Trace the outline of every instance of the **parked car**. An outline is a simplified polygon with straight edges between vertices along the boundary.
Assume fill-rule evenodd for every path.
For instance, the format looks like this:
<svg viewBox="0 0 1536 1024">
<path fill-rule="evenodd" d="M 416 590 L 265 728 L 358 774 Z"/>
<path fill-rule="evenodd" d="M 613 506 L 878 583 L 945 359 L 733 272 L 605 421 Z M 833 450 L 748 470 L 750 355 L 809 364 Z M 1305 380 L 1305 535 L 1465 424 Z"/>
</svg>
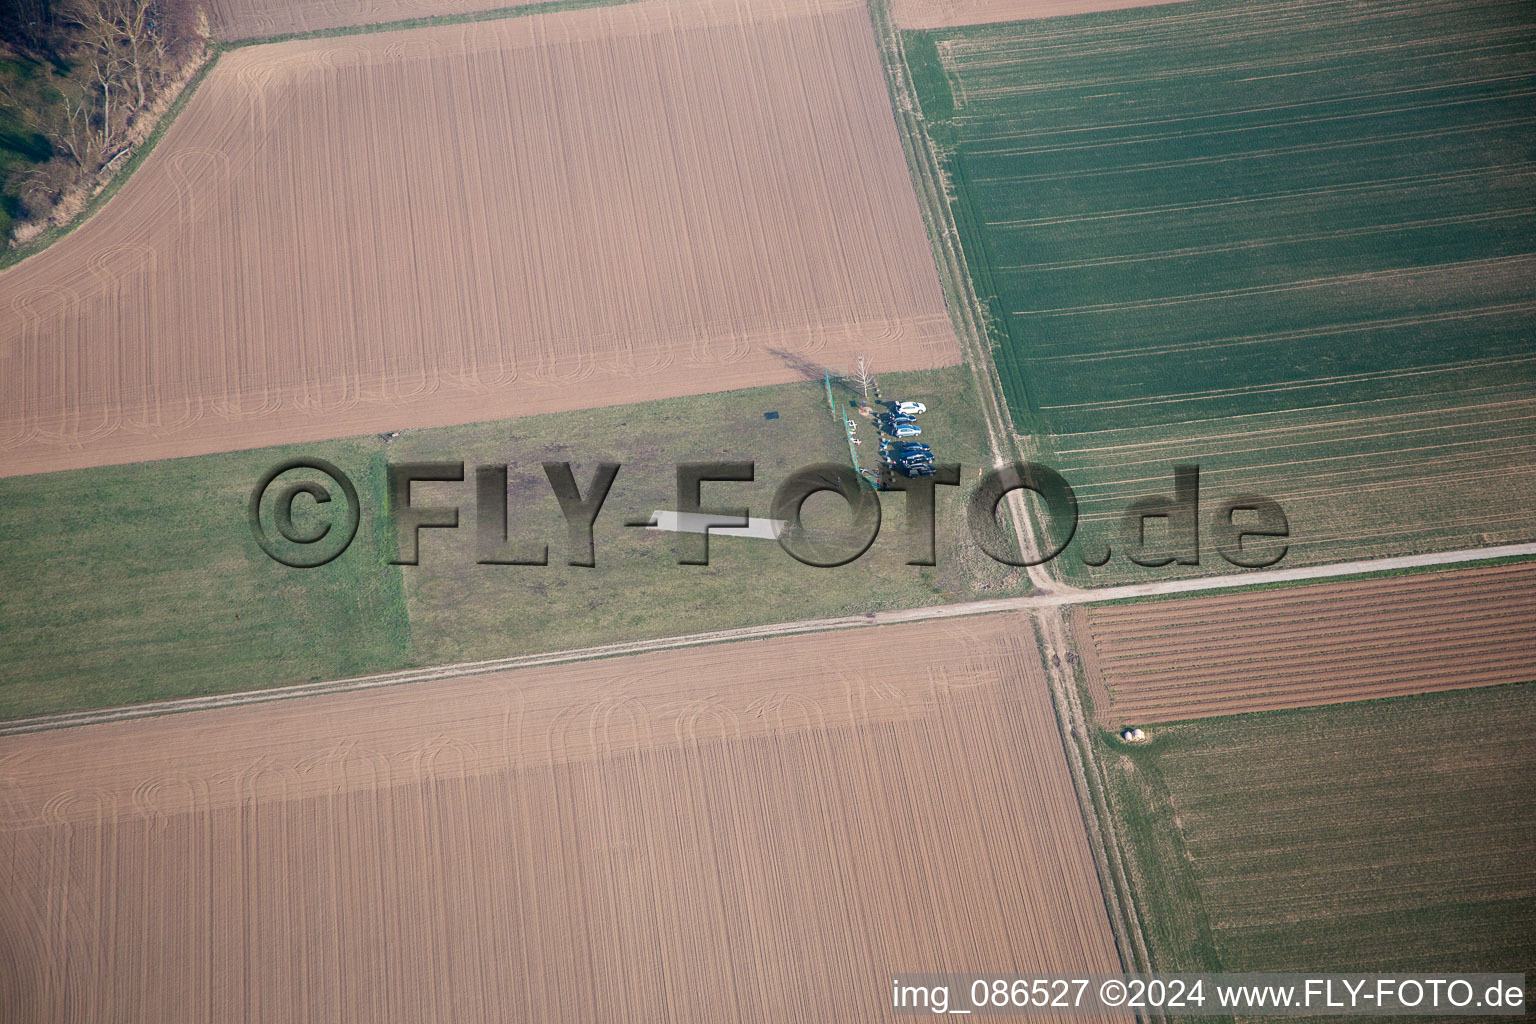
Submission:
<svg viewBox="0 0 1536 1024">
<path fill-rule="evenodd" d="M 911 424 L 897 424 L 892 431 L 897 437 L 902 438 L 919 436 L 921 433 L 921 429 Z"/>
<path fill-rule="evenodd" d="M 887 423 L 891 425 L 910 425 L 915 422 L 913 418 L 909 416 L 897 415 L 892 415 L 887 417 Z"/>
<path fill-rule="evenodd" d="M 927 407 L 923 403 L 915 402 L 904 402 L 896 402 L 896 413 L 910 416 L 927 412 Z"/>
</svg>

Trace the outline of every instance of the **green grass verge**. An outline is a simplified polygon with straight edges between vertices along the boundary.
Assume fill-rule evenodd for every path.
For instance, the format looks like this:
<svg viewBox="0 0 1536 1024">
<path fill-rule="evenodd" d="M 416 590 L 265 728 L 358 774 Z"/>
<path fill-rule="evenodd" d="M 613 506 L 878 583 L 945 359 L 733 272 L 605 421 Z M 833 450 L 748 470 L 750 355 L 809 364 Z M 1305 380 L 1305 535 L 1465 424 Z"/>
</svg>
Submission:
<svg viewBox="0 0 1536 1024">
<path fill-rule="evenodd" d="M 1536 864 L 1528 853 L 1536 832 L 1536 747 L 1528 741 L 1536 722 L 1536 685 L 1521 684 L 1155 726 L 1144 746 L 1101 734 L 1097 741 L 1153 957 L 1158 970 L 1293 971 L 1518 971 L 1536 975 Z"/>
<path fill-rule="evenodd" d="M 771 542 L 714 538 L 708 568 L 677 565 L 675 535 L 624 528 L 623 520 L 675 507 L 675 463 L 682 461 L 750 460 L 756 463 L 756 482 L 705 484 L 705 502 L 750 508 L 755 516 L 769 516 L 774 490 L 792 470 L 814 462 L 848 463 L 847 448 L 819 381 L 513 421 L 453 431 L 425 432 L 403 440 L 393 458 L 449 459 L 466 450 L 474 458 L 511 464 L 509 515 L 520 536 L 550 541 L 550 567 L 486 567 L 474 565 L 474 538 L 468 530 L 426 538 L 421 565 L 407 573 L 416 650 L 430 664 L 758 623 L 924 605 L 1022 588 L 1022 576 L 995 565 L 973 548 L 963 530 L 962 501 L 969 488 L 941 488 L 938 567 L 908 567 L 902 494 L 886 494 L 880 539 L 864 557 L 846 567 L 817 568 L 801 565 Z M 964 368 L 925 373 L 881 375 L 883 390 L 928 404 L 922 425 L 939 458 L 979 466 L 985 437 Z M 565 531 L 539 463 L 570 460 L 583 487 L 598 460 L 624 464 L 596 532 L 598 565 L 590 569 L 565 566 Z M 809 522 L 840 523 L 840 499 L 824 495 L 806 503 Z M 875 433 L 866 425 L 860 458 L 872 459 Z"/>
<path fill-rule="evenodd" d="M 969 487 L 940 489 L 939 566 L 907 566 L 903 494 L 886 494 L 880 540 L 863 558 L 838 570 L 802 567 L 772 542 L 714 538 L 709 567 L 676 565 L 674 535 L 624 527 L 626 519 L 675 505 L 675 462 L 739 459 L 758 463 L 754 484 L 705 484 L 705 500 L 767 516 L 773 492 L 789 471 L 812 462 L 847 462 L 847 447 L 819 381 L 408 433 L 390 442 L 371 437 L 0 480 L 0 574 L 9 584 L 0 598 L 0 719 L 282 685 L 414 666 L 565 649 L 606 642 L 1024 592 L 1023 574 L 987 560 L 963 533 L 962 501 Z M 365 507 L 358 538 L 342 557 L 319 569 L 285 569 L 260 552 L 249 529 L 245 507 L 257 479 L 275 463 L 299 455 L 329 459 L 355 480 Z M 393 539 L 383 528 L 385 462 L 464 459 L 470 478 L 464 484 L 417 484 L 417 503 L 455 503 L 462 508 L 459 531 L 423 531 L 420 566 L 389 566 Z M 940 458 L 967 463 L 970 482 L 986 445 L 967 370 L 881 375 L 884 390 L 929 404 L 922 426 Z M 570 460 L 584 488 L 597 461 L 624 464 L 596 525 L 597 568 L 567 566 L 564 523 L 539 463 Z M 548 567 L 476 565 L 473 465 L 508 463 L 512 539 L 549 542 Z M 810 525 L 842 523 L 841 499 L 818 495 L 805 506 Z"/>
<path fill-rule="evenodd" d="M 411 646 L 401 570 L 385 567 L 385 539 L 374 516 L 365 516 L 350 556 L 306 572 L 284 568 L 259 552 L 246 520 L 245 507 L 256 479 L 279 458 L 312 452 L 307 445 L 0 480 L 1 577 L 8 582 L 0 601 L 0 716 L 8 718 L 363 674 L 403 664 Z M 376 510 L 383 501 L 383 470 L 372 443 L 352 439 L 322 446 L 328 458 L 354 477 L 363 500 Z"/>
</svg>

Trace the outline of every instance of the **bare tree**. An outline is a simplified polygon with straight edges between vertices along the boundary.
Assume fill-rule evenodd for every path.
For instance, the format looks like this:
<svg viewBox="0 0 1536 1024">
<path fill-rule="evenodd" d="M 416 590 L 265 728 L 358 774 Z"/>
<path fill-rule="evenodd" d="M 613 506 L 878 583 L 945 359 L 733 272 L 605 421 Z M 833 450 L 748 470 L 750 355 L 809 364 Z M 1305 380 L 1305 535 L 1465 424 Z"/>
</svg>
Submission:
<svg viewBox="0 0 1536 1024">
<path fill-rule="evenodd" d="M 94 126 L 94 106 L 91 92 L 83 87 L 62 90 L 61 115 L 51 124 L 42 126 L 43 132 L 56 147 L 69 155 L 80 168 L 87 171 L 95 169 L 104 160 L 103 139 Z"/>
<path fill-rule="evenodd" d="M 875 383 L 873 373 L 864 355 L 860 354 L 857 358 L 854 378 L 861 388 L 866 404 L 868 404 Z"/>
<path fill-rule="evenodd" d="M 32 132 L 47 139 L 53 150 L 28 165 L 12 166 L 0 184 L 21 198 L 30 218 L 41 221 L 51 203 L 57 203 L 74 184 L 90 178 L 130 149 L 149 127 L 141 121 L 184 61 L 195 53 L 207 32 L 202 0 L 0 0 L 0 47 L 36 64 L 38 75 L 0 77 L 0 103 Z"/>
<path fill-rule="evenodd" d="M 145 107 L 167 74 L 169 47 L 160 19 L 161 0 L 60 0 L 55 11 L 63 23 L 73 30 L 85 80 L 89 84 L 94 108 L 88 120 L 96 136 L 94 148 L 103 162 L 112 158 L 112 151 L 126 136 L 126 131 L 135 114 Z M 79 103 L 71 103 L 65 117 L 69 131 L 76 131 L 80 114 Z M 85 147 L 65 144 L 65 148 L 79 159 Z"/>
</svg>

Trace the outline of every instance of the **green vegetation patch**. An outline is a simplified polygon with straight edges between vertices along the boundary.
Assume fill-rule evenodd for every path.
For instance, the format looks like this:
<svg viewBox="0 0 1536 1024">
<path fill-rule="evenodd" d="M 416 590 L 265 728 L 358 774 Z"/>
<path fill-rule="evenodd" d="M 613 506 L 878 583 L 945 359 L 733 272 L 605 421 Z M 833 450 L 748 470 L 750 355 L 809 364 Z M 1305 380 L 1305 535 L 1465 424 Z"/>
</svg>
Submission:
<svg viewBox="0 0 1536 1024">
<path fill-rule="evenodd" d="M 676 463 L 752 461 L 756 478 L 752 483 L 705 483 L 702 492 L 705 506 L 748 508 L 752 516 L 769 517 L 775 490 L 795 470 L 813 463 L 849 464 L 848 447 L 820 381 L 416 433 L 397 443 L 392 459 L 457 459 L 509 464 L 509 535 L 513 543 L 549 544 L 549 566 L 481 566 L 472 529 L 424 534 L 420 565 L 406 570 L 415 650 L 426 663 L 451 662 L 773 622 L 925 605 L 1026 588 L 1021 572 L 993 563 L 973 546 L 964 530 L 963 500 L 970 486 L 939 488 L 937 567 L 908 566 L 904 494 L 885 493 L 880 536 L 867 554 L 845 567 L 821 568 L 799 564 L 773 541 L 714 537 L 709 542 L 710 566 L 678 565 L 678 556 L 697 541 L 686 535 L 628 527 L 623 523 L 676 507 Z M 965 484 L 972 485 L 985 448 L 984 431 L 966 369 L 879 376 L 884 394 L 928 404 L 920 424 L 938 459 L 963 462 Z M 563 519 L 540 463 L 571 461 L 576 481 L 585 491 L 600 461 L 623 465 L 594 530 L 596 567 L 570 567 Z M 806 501 L 806 525 L 836 529 L 848 520 L 842 498 L 826 493 Z M 863 423 L 859 459 L 874 464 L 875 431 Z M 426 495 L 471 495 L 470 486 L 434 484 L 419 488 Z M 856 396 L 838 384 L 833 399 L 845 409 Z"/>
<path fill-rule="evenodd" d="M 1536 685 L 1524 684 L 1157 726 L 1144 747 L 1101 736 L 1100 751 L 1154 962 L 1159 970 L 1292 971 L 1536 971 L 1536 861 L 1529 854 L 1536 835 L 1536 753 Z"/>
<path fill-rule="evenodd" d="M 0 579 L 0 717 L 7 718 L 344 677 L 399 666 L 409 657 L 409 632 L 401 571 L 385 566 L 384 538 L 374 516 L 364 515 L 349 555 L 313 570 L 287 569 L 260 553 L 248 524 L 246 507 L 255 482 L 274 463 L 319 449 L 354 480 L 363 502 L 377 510 L 383 499 L 383 464 L 373 459 L 377 443 L 352 440 L 4 479 L 0 481 Z"/>
<path fill-rule="evenodd" d="M 818 381 L 402 434 L 391 440 L 371 437 L 0 480 L 0 579 L 0 719 L 330 679 L 405 667 L 576 648 L 607 642 L 1024 592 L 1023 573 L 994 563 L 974 548 L 963 531 L 963 488 L 940 488 L 937 567 L 908 566 L 903 494 L 887 493 L 880 539 L 866 555 L 842 569 L 801 566 L 772 541 L 713 537 L 710 566 L 677 565 L 679 535 L 627 527 L 625 521 L 676 506 L 675 463 L 750 459 L 758 466 L 754 484 L 704 484 L 705 504 L 748 507 L 754 516 L 769 516 L 773 491 L 792 470 L 816 462 L 848 464 L 848 446 Z M 363 506 L 358 536 L 344 554 L 318 569 L 288 569 L 262 554 L 250 529 L 246 505 L 264 472 L 295 456 L 329 460 L 354 480 Z M 967 370 L 954 369 L 879 377 L 886 394 L 927 403 L 922 425 L 940 460 L 962 461 L 971 484 L 986 444 Z M 460 507 L 458 531 L 423 530 L 419 566 L 392 566 L 393 539 L 384 528 L 386 462 L 464 460 L 466 482 L 415 484 L 413 502 Z M 584 491 L 599 461 L 623 465 L 595 526 L 596 568 L 569 566 L 565 522 L 541 467 L 542 461 L 570 462 Z M 507 464 L 510 541 L 549 545 L 549 566 L 477 565 L 474 468 L 483 464 Z M 807 525 L 832 528 L 848 520 L 840 498 L 820 494 L 805 503 Z M 294 526 L 303 533 L 323 527 L 314 502 L 299 498 Z M 860 458 L 873 461 L 874 433 L 866 422 Z M 839 383 L 834 400 L 843 407 L 855 396 Z"/>
<path fill-rule="evenodd" d="M 953 211 L 979 298 L 988 310 L 1000 376 L 1016 423 L 1049 433 L 1042 441 L 1085 496 L 1089 523 L 1143 494 L 1168 492 L 1174 461 L 1199 462 L 1227 495 L 1253 490 L 1289 501 L 1300 517 L 1292 563 L 1524 540 L 1536 532 L 1529 439 L 1536 430 L 1536 224 L 1530 200 L 1536 179 L 1536 131 L 1529 98 L 1536 81 L 1536 23 L 1521 0 L 1427 0 L 1379 5 L 1196 0 L 1186 4 L 905 35 L 909 67 L 951 186 Z M 1085 581 L 1144 579 L 1118 559 L 1100 573 L 1066 562 Z"/>
</svg>

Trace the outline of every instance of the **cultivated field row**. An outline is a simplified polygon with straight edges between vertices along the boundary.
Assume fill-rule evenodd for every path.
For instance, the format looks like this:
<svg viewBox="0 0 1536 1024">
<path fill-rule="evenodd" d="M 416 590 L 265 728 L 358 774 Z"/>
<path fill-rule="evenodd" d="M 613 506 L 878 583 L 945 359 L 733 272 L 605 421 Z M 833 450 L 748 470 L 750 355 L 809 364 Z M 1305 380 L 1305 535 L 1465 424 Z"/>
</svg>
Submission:
<svg viewBox="0 0 1536 1024">
<path fill-rule="evenodd" d="M 1085 643 L 1084 668 L 1106 721 L 1116 724 L 1163 721 L 1526 681 L 1536 672 L 1536 566 L 1519 564 L 1120 606 L 1085 606 L 1072 613 Z"/>
<path fill-rule="evenodd" d="M 1351 971 L 1433 971 L 1451 950 L 1461 970 L 1529 970 L 1536 961 L 1536 863 L 1529 855 L 1536 815 L 1531 788 L 1536 751 L 1529 739 L 1536 711 L 1532 685 L 1427 694 L 1399 701 L 1372 701 L 1252 718 L 1221 718 L 1161 726 L 1155 744 L 1127 750 L 1112 760 L 1122 813 L 1147 822 L 1159 859 L 1138 859 L 1155 913 L 1166 926 L 1157 932 L 1164 969 L 1307 970 L 1320 963 Z M 1149 848 L 1143 844 L 1128 852 L 1136 859 Z"/>
<path fill-rule="evenodd" d="M 944 156 L 969 266 L 998 331 L 997 367 L 1018 427 L 1058 460 L 1084 501 L 1083 538 L 1101 553 L 1113 520 L 1136 497 L 1169 492 L 1174 463 L 1200 463 L 1206 501 L 1252 492 L 1277 498 L 1292 520 L 1291 565 L 1521 541 L 1536 535 L 1536 366 L 1529 342 L 1536 298 L 1531 97 L 1536 96 L 1536 30 L 1520 0 L 1391 0 L 1362 7 L 1310 0 L 1198 1 L 1061 19 L 914 34 L 907 47 L 931 138 Z M 1094 570 L 1072 555 L 1058 564 L 1076 580 L 1112 585 L 1151 578 L 1121 556 Z M 1201 567 L 1157 572 L 1203 573 L 1227 568 L 1209 549 Z"/>
<path fill-rule="evenodd" d="M 0 752 L 0 931 L 24 937 L 10 1007 L 21 1019 L 544 1020 L 853 1020 L 889 1012 L 888 976 L 912 968 L 957 972 L 981 963 L 1026 963 L 1055 971 L 1120 969 L 1028 620 L 1003 616 L 717 646 L 8 738 Z"/>
<path fill-rule="evenodd" d="M 903 29 L 926 29 L 1020 20 L 1059 17 L 1172 2 L 1178 0 L 1033 0 L 1023 3 L 1018 0 L 892 0 L 892 13 L 897 24 Z"/>
<path fill-rule="evenodd" d="M 677 0 L 402 32 L 251 47 L 225 53 L 157 149 L 105 209 L 52 248 L 0 275 L 0 475 L 13 475 L 582 408 L 803 379 L 867 353 L 883 372 L 954 364 L 959 355 L 893 121 L 868 13 L 853 2 L 739 5 L 719 0 Z"/>
<path fill-rule="evenodd" d="M 1322 420 L 1310 412 L 1267 413 L 1233 419 L 1188 422 L 1168 427 L 1107 430 L 1056 437 L 1055 466 L 1070 480 L 1082 504 L 1082 536 L 1115 543 L 1122 512 L 1139 496 L 1172 493 L 1174 464 L 1195 463 L 1201 467 L 1202 507 L 1207 518 L 1223 499 L 1251 492 L 1277 499 L 1289 519 L 1292 540 L 1284 564 L 1305 564 L 1523 541 L 1536 533 L 1536 403 L 1523 383 L 1470 391 L 1459 408 L 1436 408 L 1418 397 L 1344 405 Z M 1098 584 L 1141 581 L 1148 574 L 1117 559 L 1101 569 L 1084 569 L 1070 558 L 1062 564 Z M 1226 565 L 1207 545 L 1197 572 L 1225 571 Z"/>
</svg>

